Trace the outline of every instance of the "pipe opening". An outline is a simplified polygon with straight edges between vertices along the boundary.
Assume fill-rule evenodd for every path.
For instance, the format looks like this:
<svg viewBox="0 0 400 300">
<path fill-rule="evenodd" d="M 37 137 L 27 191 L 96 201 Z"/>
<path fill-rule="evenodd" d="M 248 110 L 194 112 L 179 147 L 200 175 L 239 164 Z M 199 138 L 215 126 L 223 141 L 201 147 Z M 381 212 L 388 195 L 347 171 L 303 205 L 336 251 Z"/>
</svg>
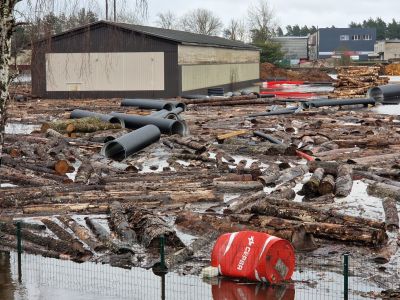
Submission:
<svg viewBox="0 0 400 300">
<path fill-rule="evenodd" d="M 124 120 L 121 119 L 116 117 L 112 117 L 107 121 L 113 124 L 120 124 L 122 128 L 125 128 L 125 124 Z"/>
<path fill-rule="evenodd" d="M 171 135 L 178 134 L 182 136 L 185 134 L 185 128 L 184 124 L 178 121 L 177 121 L 173 123 L 171 127 L 170 132 Z"/>
<path fill-rule="evenodd" d="M 126 158 L 126 150 L 119 142 L 115 141 L 111 141 L 104 145 L 104 146 L 102 150 L 103 154 L 104 155 L 108 158 L 111 158 L 118 161 L 121 161 Z"/>
<path fill-rule="evenodd" d="M 368 97 L 372 98 L 376 101 L 379 102 L 383 102 L 384 98 L 384 95 L 382 90 L 378 87 L 374 87 L 368 91 Z"/>
<path fill-rule="evenodd" d="M 175 107 L 177 108 L 181 108 L 184 112 L 186 109 L 186 104 L 182 103 L 183 102 L 180 102 L 176 103 Z"/>
<path fill-rule="evenodd" d="M 174 120 L 178 120 L 179 119 L 177 115 L 173 113 L 171 113 L 167 115 L 166 118 L 167 119 Z"/>
<path fill-rule="evenodd" d="M 172 103 L 168 103 L 164 104 L 164 105 L 162 109 L 165 109 L 169 111 L 173 110 L 174 106 Z"/>
</svg>

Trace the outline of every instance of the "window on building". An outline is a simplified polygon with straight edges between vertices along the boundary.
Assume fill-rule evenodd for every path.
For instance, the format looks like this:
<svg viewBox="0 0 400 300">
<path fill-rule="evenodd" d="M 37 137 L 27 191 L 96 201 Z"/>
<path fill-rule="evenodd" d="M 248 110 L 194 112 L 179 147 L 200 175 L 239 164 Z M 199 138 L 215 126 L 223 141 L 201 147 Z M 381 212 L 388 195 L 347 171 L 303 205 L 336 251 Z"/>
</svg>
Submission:
<svg viewBox="0 0 400 300">
<path fill-rule="evenodd" d="M 349 35 L 340 35 L 340 40 L 343 41 L 348 41 L 349 39 Z"/>
<path fill-rule="evenodd" d="M 359 35 L 353 35 L 352 38 L 352 40 L 360 40 L 361 38 L 361 36 Z"/>
<path fill-rule="evenodd" d="M 363 37 L 364 40 L 372 40 L 371 36 L 369 34 L 365 34 Z"/>
</svg>

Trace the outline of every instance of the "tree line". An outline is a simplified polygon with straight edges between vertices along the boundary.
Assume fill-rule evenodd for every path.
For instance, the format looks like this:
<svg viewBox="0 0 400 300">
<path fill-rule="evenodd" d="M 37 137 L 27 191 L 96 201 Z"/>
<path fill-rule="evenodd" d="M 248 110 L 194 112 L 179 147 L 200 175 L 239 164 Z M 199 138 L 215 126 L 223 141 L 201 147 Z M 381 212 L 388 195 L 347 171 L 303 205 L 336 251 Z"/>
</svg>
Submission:
<svg viewBox="0 0 400 300">
<path fill-rule="evenodd" d="M 397 21 L 393 18 L 391 22 L 386 23 L 385 21 L 378 17 L 376 19 L 370 18 L 358 23 L 353 21 L 347 26 L 350 28 L 376 28 L 377 34 L 377 40 L 394 39 L 400 39 L 400 21 Z M 284 33 L 281 27 L 277 27 L 276 31 L 276 36 L 307 36 L 308 34 L 312 34 L 316 32 L 318 28 L 315 26 L 308 27 L 307 25 L 301 26 L 297 25 L 290 25 L 286 26 L 286 33 Z M 331 26 L 331 28 L 335 28 L 335 26 Z"/>
</svg>

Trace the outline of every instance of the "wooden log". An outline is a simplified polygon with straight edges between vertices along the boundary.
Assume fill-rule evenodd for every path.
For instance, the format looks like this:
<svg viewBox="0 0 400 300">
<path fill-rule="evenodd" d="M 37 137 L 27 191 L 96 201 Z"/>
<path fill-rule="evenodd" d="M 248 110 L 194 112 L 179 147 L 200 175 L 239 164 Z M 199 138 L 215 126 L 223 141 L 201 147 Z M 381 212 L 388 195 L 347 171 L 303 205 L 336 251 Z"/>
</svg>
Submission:
<svg viewBox="0 0 400 300">
<path fill-rule="evenodd" d="M 263 189 L 263 185 L 261 182 L 257 181 L 241 181 L 243 182 L 235 181 L 214 181 L 213 184 L 218 192 L 223 192 L 236 193 L 254 191 L 262 191 Z"/>
<path fill-rule="evenodd" d="M 22 249 L 24 252 L 36 255 L 40 255 L 44 257 L 54 258 L 58 259 L 62 258 L 63 259 L 70 259 L 70 255 L 64 255 L 59 252 L 51 250 L 46 250 L 39 247 L 35 244 L 27 241 L 25 240 L 22 244 Z M 8 251 L 15 251 L 17 243 L 17 239 L 15 235 L 5 234 L 0 232 L 0 249 Z"/>
<path fill-rule="evenodd" d="M 351 159 L 347 162 L 354 164 L 368 165 L 373 164 L 379 162 L 383 162 L 388 163 L 392 161 L 394 162 L 399 159 L 400 159 L 400 154 L 398 153 L 394 153 L 390 154 L 384 154 L 369 156 L 358 158 Z M 382 147 L 386 146 L 388 145 L 382 145 Z"/>
<path fill-rule="evenodd" d="M 94 169 L 89 160 L 83 160 L 76 174 L 75 181 L 77 183 L 83 184 L 87 184 L 89 179 L 91 175 L 94 171 Z"/>
<path fill-rule="evenodd" d="M 310 203 L 302 203 L 282 200 L 266 196 L 257 203 L 251 207 L 251 212 L 259 214 L 265 214 L 283 218 L 300 220 L 316 222 L 338 224 L 351 226 L 355 224 L 357 225 L 366 226 L 379 229 L 385 229 L 385 223 L 365 218 L 357 217 L 338 213 L 331 210 L 315 208 Z"/>
<path fill-rule="evenodd" d="M 387 240 L 387 236 L 384 230 L 365 227 L 357 225 L 351 225 L 353 226 L 325 223 L 318 223 L 303 221 L 290 220 L 267 216 L 259 216 L 252 219 L 252 224 L 263 228 L 266 227 L 271 227 L 277 229 L 289 229 L 300 225 L 304 226 L 306 232 L 312 234 L 317 237 L 357 243 L 365 245 L 377 246 L 384 244 Z"/>
<path fill-rule="evenodd" d="M 81 225 L 75 221 L 75 220 L 68 216 L 59 216 L 58 218 L 63 224 L 71 229 L 78 238 L 86 244 L 94 251 L 99 252 L 97 251 L 102 251 L 106 249 L 105 245 L 104 245 L 92 238 L 87 228 Z"/>
<path fill-rule="evenodd" d="M 396 203 L 396 199 L 387 197 L 383 199 L 382 204 L 385 214 L 385 219 L 386 227 L 388 231 L 395 231 L 399 229 L 399 213 L 397 209 Z"/>
<path fill-rule="evenodd" d="M 117 241 L 113 239 L 106 229 L 98 222 L 88 217 L 85 217 L 85 221 L 90 230 L 91 230 L 98 239 L 101 242 L 111 251 L 114 253 L 125 253 L 133 251 L 127 246 L 117 243 Z"/>
<path fill-rule="evenodd" d="M 397 199 L 395 200 L 400 201 L 400 188 L 396 186 L 391 185 L 370 180 L 365 181 L 369 184 L 367 188 L 367 193 L 370 195 L 383 199 L 387 197 Z"/>
<path fill-rule="evenodd" d="M 159 240 L 161 236 L 165 236 L 165 244 L 175 248 L 184 247 L 183 243 L 176 234 L 175 230 L 170 226 L 160 217 L 149 211 L 141 209 L 133 208 L 127 212 L 129 222 L 136 233 L 140 242 L 144 247 L 157 249 L 159 246 Z"/>
<path fill-rule="evenodd" d="M 100 205 L 87 203 L 79 203 L 77 204 L 55 204 L 39 205 L 35 205 L 23 206 L 22 209 L 23 213 L 26 214 L 44 215 L 53 214 L 77 213 L 82 214 L 105 214 L 109 212 L 109 204 Z"/>
<path fill-rule="evenodd" d="M 71 244 L 64 241 L 54 239 L 50 237 L 41 236 L 31 232 L 25 229 L 21 229 L 21 233 L 23 237 L 23 239 L 35 244 L 43 247 L 48 250 L 54 251 L 65 254 L 68 254 L 76 258 L 81 258 L 84 254 L 71 247 Z M 0 230 L 8 234 L 12 235 L 16 235 L 16 228 L 13 224 L 0 222 Z"/>
<path fill-rule="evenodd" d="M 303 187 L 302 190 L 303 191 L 305 195 L 313 194 L 317 194 L 319 189 L 320 184 L 323 178 L 324 178 L 324 174 L 325 172 L 323 168 L 317 168 L 314 172 L 309 181 L 306 182 Z"/>
<path fill-rule="evenodd" d="M 335 198 L 334 194 L 330 193 L 332 194 L 326 194 L 322 196 L 316 197 L 304 197 L 302 201 L 305 202 L 307 202 L 311 204 L 325 204 L 334 203 L 334 198 Z"/>
<path fill-rule="evenodd" d="M 191 149 L 196 150 L 196 154 L 200 154 L 206 151 L 207 149 L 206 145 L 198 143 L 198 142 L 191 140 L 185 139 L 187 138 L 182 138 L 177 136 L 173 136 L 168 139 L 171 141 L 179 145 L 182 145 Z"/>
<path fill-rule="evenodd" d="M 352 167 L 348 165 L 339 165 L 338 167 L 337 176 L 335 184 L 335 195 L 338 197 L 344 197 L 348 196 L 351 192 L 353 184 L 352 176 L 353 172 Z"/>
<path fill-rule="evenodd" d="M 273 228 L 262 228 L 255 226 L 250 222 L 253 217 L 252 215 L 245 215 L 241 214 L 237 215 L 224 216 L 208 214 L 201 214 L 183 211 L 179 214 L 176 220 L 176 226 L 185 232 L 198 235 L 206 235 L 212 230 L 222 233 L 247 230 L 253 230 L 262 232 L 285 239 L 289 240 L 297 251 L 315 250 L 317 247 L 312 235 L 306 233 L 303 226 L 293 227 L 288 229 L 284 228 L 275 229 Z"/>
<path fill-rule="evenodd" d="M 309 169 L 307 165 L 298 165 L 298 166 L 282 171 L 282 172 L 279 178 L 277 179 L 276 184 L 280 184 L 285 183 L 289 181 L 293 180 L 299 177 L 304 176 L 307 172 L 308 174 Z"/>
<path fill-rule="evenodd" d="M 268 187 L 272 187 L 276 186 L 276 183 L 279 178 L 280 178 L 281 174 L 280 172 L 270 172 L 268 175 L 264 176 L 259 176 L 259 180 L 263 183 L 263 185 Z"/>
<path fill-rule="evenodd" d="M 72 248 L 80 253 L 88 255 L 90 255 L 90 252 L 87 252 L 80 241 L 75 238 L 63 228 L 59 225 L 51 220 L 46 218 L 42 219 L 41 218 L 41 222 L 61 240 L 66 242 L 70 244 Z"/>
<path fill-rule="evenodd" d="M 329 174 L 335 176 L 337 175 L 337 169 L 339 165 L 339 163 L 335 162 L 322 161 L 314 160 L 315 161 L 310 161 L 307 163 L 309 167 L 309 171 L 314 173 L 317 168 L 321 168 L 324 169 L 324 173 L 327 174 Z"/>
<path fill-rule="evenodd" d="M 335 190 L 335 180 L 333 176 L 331 175 L 326 175 L 322 180 L 318 188 L 318 191 L 320 195 L 332 194 Z"/>
<path fill-rule="evenodd" d="M 218 143 L 222 143 L 227 139 L 241 135 L 248 134 L 248 130 L 236 130 L 238 131 L 234 131 L 223 134 L 217 135 L 217 137 L 216 138 Z"/>
<path fill-rule="evenodd" d="M 3 165 L 1 165 L 0 168 L 0 179 L 9 181 L 17 185 L 43 186 L 44 185 L 48 186 L 53 185 L 57 185 L 60 183 L 59 182 L 49 179 L 42 178 L 34 175 L 33 172 L 22 172 L 16 169 L 11 168 Z"/>
<path fill-rule="evenodd" d="M 365 178 L 376 181 L 377 182 L 385 183 L 389 185 L 400 187 L 400 182 L 382 177 L 369 172 L 362 171 L 358 170 L 353 170 L 354 174 L 363 178 Z"/>
<path fill-rule="evenodd" d="M 102 130 L 115 129 L 121 129 L 121 124 L 115 124 L 104 122 L 97 118 L 89 117 L 87 118 L 76 119 L 60 120 L 54 121 L 42 124 L 41 128 L 41 132 L 45 133 L 48 129 L 52 129 L 56 131 L 61 133 L 84 132 L 93 132 Z"/>
<path fill-rule="evenodd" d="M 263 191 L 259 191 L 259 192 L 243 195 L 241 196 L 237 199 L 235 199 L 235 203 L 229 207 L 229 208 L 224 211 L 225 214 L 232 213 L 232 212 L 239 213 L 245 208 L 266 196 L 265 192 Z"/>
<path fill-rule="evenodd" d="M 342 148 L 328 151 L 322 152 L 318 152 L 317 155 L 318 158 L 323 161 L 330 161 L 340 159 L 347 159 L 348 155 L 354 153 L 360 152 L 360 148 L 356 147 L 352 147 L 354 148 Z"/>
<path fill-rule="evenodd" d="M 109 222 L 111 226 L 109 227 L 116 232 L 118 236 L 122 241 L 126 242 L 132 246 L 137 240 L 136 234 L 134 230 L 130 228 L 127 217 L 125 214 L 125 210 L 122 206 L 120 202 L 114 201 L 110 206 L 110 217 Z"/>
</svg>

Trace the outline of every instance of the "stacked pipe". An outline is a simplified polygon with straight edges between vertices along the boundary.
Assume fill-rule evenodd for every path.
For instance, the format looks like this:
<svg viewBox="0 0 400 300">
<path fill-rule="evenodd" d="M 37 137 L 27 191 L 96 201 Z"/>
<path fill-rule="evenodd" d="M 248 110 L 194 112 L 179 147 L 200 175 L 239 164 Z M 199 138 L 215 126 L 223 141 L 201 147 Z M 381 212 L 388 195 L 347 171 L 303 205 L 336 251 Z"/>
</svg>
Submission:
<svg viewBox="0 0 400 300">
<path fill-rule="evenodd" d="M 181 121 L 178 115 L 186 109 L 185 103 L 175 101 L 170 101 L 147 99 L 124 99 L 120 106 L 133 106 L 146 109 L 156 109 L 159 110 L 147 116 L 134 115 L 112 112 L 109 114 L 102 114 L 78 109 L 72 111 L 70 118 L 96 117 L 104 121 L 114 123 L 120 123 L 122 127 L 135 130 L 116 139 L 109 140 L 101 149 L 101 154 L 107 157 L 117 160 L 122 160 L 159 140 L 161 133 L 172 135 L 177 134 L 184 135 L 186 128 L 185 123 Z"/>
</svg>

